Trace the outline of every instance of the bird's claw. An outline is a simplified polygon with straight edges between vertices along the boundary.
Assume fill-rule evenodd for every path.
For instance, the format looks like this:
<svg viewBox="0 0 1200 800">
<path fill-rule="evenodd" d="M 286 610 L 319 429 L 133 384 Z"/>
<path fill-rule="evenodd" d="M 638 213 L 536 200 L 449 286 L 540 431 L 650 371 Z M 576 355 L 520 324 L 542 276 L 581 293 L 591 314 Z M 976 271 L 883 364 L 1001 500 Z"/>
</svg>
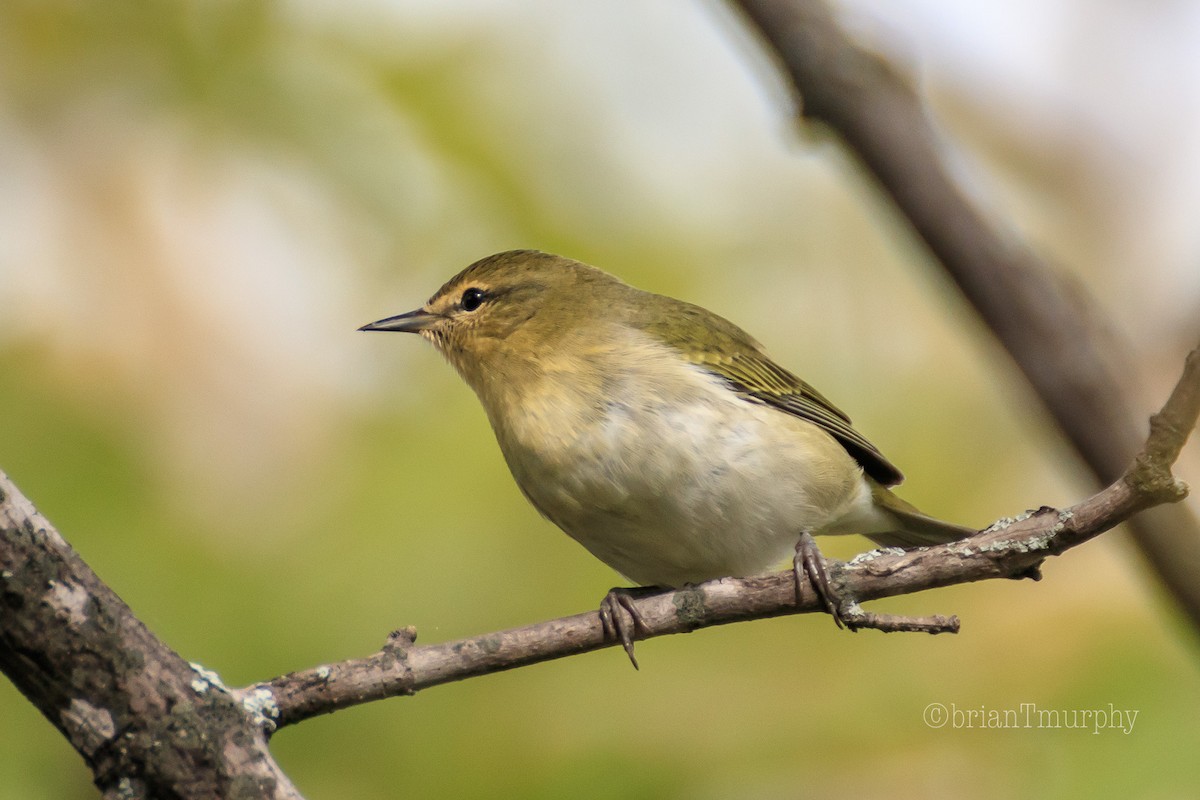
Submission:
<svg viewBox="0 0 1200 800">
<path fill-rule="evenodd" d="M 856 630 L 855 626 L 842 615 L 843 602 L 830 582 L 826 561 L 814 539 L 808 532 L 804 532 L 797 543 L 793 563 L 793 570 L 797 602 L 801 600 L 803 582 L 805 578 L 838 627 Z"/>
<path fill-rule="evenodd" d="M 640 669 L 634 651 L 634 639 L 640 629 L 644 632 L 646 625 L 634 602 L 634 595 L 647 587 L 639 587 L 639 589 L 617 588 L 611 589 L 600 604 L 599 614 L 604 633 L 605 639 L 619 641 L 634 668 Z M 655 587 L 649 587 L 652 592 Z"/>
</svg>

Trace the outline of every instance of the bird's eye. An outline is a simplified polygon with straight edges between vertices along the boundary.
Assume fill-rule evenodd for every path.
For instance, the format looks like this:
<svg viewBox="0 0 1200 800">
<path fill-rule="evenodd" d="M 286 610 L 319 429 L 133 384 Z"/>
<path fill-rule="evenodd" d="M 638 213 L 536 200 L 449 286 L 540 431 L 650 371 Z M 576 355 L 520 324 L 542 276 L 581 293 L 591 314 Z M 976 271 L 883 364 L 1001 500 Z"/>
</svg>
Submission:
<svg viewBox="0 0 1200 800">
<path fill-rule="evenodd" d="M 461 307 L 464 311 L 471 312 L 479 308 L 487 297 L 486 292 L 480 288 L 474 287 L 470 287 L 463 292 L 460 303 Z"/>
</svg>

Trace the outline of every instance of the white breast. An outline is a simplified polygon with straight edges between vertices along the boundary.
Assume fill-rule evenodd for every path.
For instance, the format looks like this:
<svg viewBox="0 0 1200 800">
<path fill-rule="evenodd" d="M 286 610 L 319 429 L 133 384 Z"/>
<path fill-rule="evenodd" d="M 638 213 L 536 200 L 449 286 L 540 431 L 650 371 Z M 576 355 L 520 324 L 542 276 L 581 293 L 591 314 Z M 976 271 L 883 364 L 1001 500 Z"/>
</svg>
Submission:
<svg viewBox="0 0 1200 800">
<path fill-rule="evenodd" d="M 641 340 L 633 353 L 623 350 L 620 369 L 601 391 L 587 390 L 570 378 L 578 371 L 547 359 L 544 382 L 509 405 L 503 418 L 493 418 L 502 450 L 520 487 L 541 512 L 607 564 L 639 584 L 677 586 L 730 575 L 748 575 L 766 570 L 790 555 L 801 531 L 818 532 L 871 501 L 859 467 L 834 439 L 811 423 L 737 395 L 718 378 L 686 362 L 656 343 Z"/>
</svg>

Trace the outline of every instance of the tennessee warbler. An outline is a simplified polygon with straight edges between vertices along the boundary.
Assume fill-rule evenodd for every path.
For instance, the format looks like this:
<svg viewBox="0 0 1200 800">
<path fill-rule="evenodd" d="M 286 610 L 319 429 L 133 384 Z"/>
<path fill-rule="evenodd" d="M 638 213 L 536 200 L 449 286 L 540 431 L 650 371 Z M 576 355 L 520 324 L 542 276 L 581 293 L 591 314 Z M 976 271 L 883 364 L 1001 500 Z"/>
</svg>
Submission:
<svg viewBox="0 0 1200 800">
<path fill-rule="evenodd" d="M 941 543 L 970 536 L 976 531 L 927 516 L 888 490 L 903 479 L 899 470 L 851 426 L 850 419 L 814 388 L 771 360 L 757 341 L 734 324 L 699 306 L 635 288 L 600 270 L 565 257 L 519 249 L 481 259 L 450 279 L 420 309 L 365 325 L 360 330 L 414 332 L 433 343 L 480 398 L 517 485 L 538 511 L 616 571 L 642 586 L 678 587 L 719 577 L 758 574 L 794 554 L 797 582 L 804 567 L 836 620 L 839 613 L 810 534 L 863 534 L 881 545 L 907 547 Z M 627 599 L 609 593 L 601 615 L 632 656 L 632 632 L 612 622 L 618 603 L 635 615 Z"/>
</svg>

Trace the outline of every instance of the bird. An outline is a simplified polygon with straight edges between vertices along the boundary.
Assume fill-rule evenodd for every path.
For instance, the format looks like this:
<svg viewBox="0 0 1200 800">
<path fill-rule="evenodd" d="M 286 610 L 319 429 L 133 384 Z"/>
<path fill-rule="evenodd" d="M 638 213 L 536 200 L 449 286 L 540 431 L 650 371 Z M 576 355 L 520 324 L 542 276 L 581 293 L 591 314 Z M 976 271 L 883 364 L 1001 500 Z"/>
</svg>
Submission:
<svg viewBox="0 0 1200 800">
<path fill-rule="evenodd" d="M 803 572 L 840 627 L 844 616 L 813 535 L 862 534 L 881 546 L 910 548 L 956 541 L 977 531 L 926 515 L 891 491 L 904 476 L 823 394 L 769 357 L 760 343 L 737 325 L 698 305 L 636 288 L 609 273 L 570 258 L 533 250 L 509 250 L 478 260 L 449 279 L 421 308 L 364 325 L 359 330 L 415 333 L 432 343 L 478 396 L 517 486 L 539 513 L 637 587 L 679 588 L 718 578 L 752 576 L 792 559 L 798 592 Z M 612 589 L 599 609 L 606 635 L 619 640 L 636 667 L 632 646 L 640 620 L 628 589 Z"/>
</svg>

